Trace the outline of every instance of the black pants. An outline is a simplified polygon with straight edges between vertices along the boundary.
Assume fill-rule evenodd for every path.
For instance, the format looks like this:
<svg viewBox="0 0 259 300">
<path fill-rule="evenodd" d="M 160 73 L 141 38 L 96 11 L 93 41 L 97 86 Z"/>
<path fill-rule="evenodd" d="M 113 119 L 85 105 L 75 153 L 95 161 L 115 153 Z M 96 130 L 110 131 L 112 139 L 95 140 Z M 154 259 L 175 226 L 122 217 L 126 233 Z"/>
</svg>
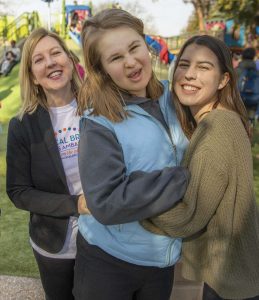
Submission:
<svg viewBox="0 0 259 300">
<path fill-rule="evenodd" d="M 74 293 L 75 299 L 80 300 L 169 300 L 173 284 L 174 268 L 172 267 L 163 268 L 139 266 L 125 262 L 110 255 L 103 251 L 98 247 L 88 244 L 84 239 L 80 233 L 77 234 L 77 254 L 75 266 Z"/>
<path fill-rule="evenodd" d="M 75 259 L 58 259 L 48 258 L 44 256 L 40 255 L 40 254 L 33 250 L 38 266 L 40 274 L 41 280 L 45 294 L 46 300 L 73 300 L 74 298 L 72 293 L 73 285 L 74 273 L 74 269 Z"/>
<path fill-rule="evenodd" d="M 205 283 L 204 282 L 203 296 L 203 300 L 226 300 L 228 299 L 221 298 L 210 286 Z M 245 300 L 259 300 L 259 296 L 255 296 L 257 297 L 242 299 Z"/>
</svg>

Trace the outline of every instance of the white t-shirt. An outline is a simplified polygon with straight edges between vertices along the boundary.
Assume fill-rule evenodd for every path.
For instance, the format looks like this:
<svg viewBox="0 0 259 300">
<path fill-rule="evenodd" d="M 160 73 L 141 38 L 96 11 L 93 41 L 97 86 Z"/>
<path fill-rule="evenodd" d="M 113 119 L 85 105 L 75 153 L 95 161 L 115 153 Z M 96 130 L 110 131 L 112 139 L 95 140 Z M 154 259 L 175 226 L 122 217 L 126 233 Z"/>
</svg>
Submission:
<svg viewBox="0 0 259 300">
<path fill-rule="evenodd" d="M 78 153 L 79 131 L 79 121 L 80 117 L 76 115 L 77 107 L 77 103 L 74 99 L 70 104 L 60 107 L 50 107 L 49 112 L 60 155 L 64 169 L 69 190 L 71 195 L 78 195 L 83 193 L 80 178 L 78 164 Z M 64 246 L 60 252 L 55 254 L 52 254 L 40 248 L 31 240 L 31 244 L 35 251 L 42 255 L 52 258 L 72 259 L 75 258 L 76 252 L 76 237 L 78 228 L 77 223 L 77 217 L 70 217 L 67 234 Z"/>
<path fill-rule="evenodd" d="M 13 53 L 16 57 L 15 56 L 15 61 L 19 61 L 21 56 L 21 53 L 20 48 L 16 47 L 12 48 L 11 46 L 10 51 L 14 52 Z"/>
</svg>

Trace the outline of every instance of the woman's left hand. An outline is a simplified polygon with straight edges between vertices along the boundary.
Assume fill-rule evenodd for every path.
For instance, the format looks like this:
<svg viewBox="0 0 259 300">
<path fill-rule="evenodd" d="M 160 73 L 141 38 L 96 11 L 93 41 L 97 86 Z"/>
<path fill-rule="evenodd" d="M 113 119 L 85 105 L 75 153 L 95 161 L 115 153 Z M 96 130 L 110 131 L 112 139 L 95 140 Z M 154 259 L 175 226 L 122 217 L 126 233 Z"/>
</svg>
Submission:
<svg viewBox="0 0 259 300">
<path fill-rule="evenodd" d="M 91 214 L 87 206 L 86 200 L 83 194 L 79 196 L 78 203 L 78 213 L 81 214 Z"/>
</svg>

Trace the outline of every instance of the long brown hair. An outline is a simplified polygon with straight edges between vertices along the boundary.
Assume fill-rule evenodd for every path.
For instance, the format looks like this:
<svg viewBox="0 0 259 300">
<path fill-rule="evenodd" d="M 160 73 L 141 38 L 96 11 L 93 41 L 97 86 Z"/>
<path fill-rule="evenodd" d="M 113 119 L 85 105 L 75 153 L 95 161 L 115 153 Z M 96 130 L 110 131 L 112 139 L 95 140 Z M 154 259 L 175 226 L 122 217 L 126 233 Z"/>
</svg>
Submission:
<svg viewBox="0 0 259 300">
<path fill-rule="evenodd" d="M 24 44 L 22 54 L 19 74 L 22 105 L 19 113 L 19 117 L 21 120 L 25 113 L 33 113 L 37 108 L 40 105 L 46 109 L 48 109 L 47 99 L 44 91 L 42 87 L 35 84 L 33 79 L 33 75 L 31 70 L 32 60 L 32 55 L 35 48 L 39 41 L 43 38 L 47 36 L 54 38 L 57 41 L 64 51 L 71 59 L 73 63 L 73 70 L 72 74 L 71 87 L 75 97 L 77 100 L 80 86 L 81 86 L 81 80 L 77 72 L 76 66 L 71 54 L 64 41 L 56 34 L 44 28 L 39 28 L 34 30 L 26 40 Z"/>
<path fill-rule="evenodd" d="M 106 9 L 97 14 L 93 17 L 85 21 L 82 29 L 81 38 L 85 65 L 86 73 L 86 78 L 79 93 L 79 99 L 78 106 L 79 114 L 83 114 L 83 111 L 88 108 L 92 108 L 92 113 L 95 115 L 102 115 L 114 122 L 122 121 L 127 115 L 123 109 L 123 103 L 121 97 L 121 92 L 123 92 L 112 80 L 106 73 L 103 68 L 101 62 L 101 53 L 98 52 L 98 43 L 103 34 L 108 30 L 121 27 L 128 27 L 136 31 L 145 41 L 144 34 L 144 26 L 142 21 L 124 10 L 118 9 Z M 150 98 L 154 100 L 159 98 L 163 92 L 163 87 L 156 77 L 153 71 L 152 72 L 151 78 L 147 86 L 147 93 Z"/>
<path fill-rule="evenodd" d="M 218 100 L 221 105 L 225 108 L 232 111 L 236 112 L 240 117 L 249 136 L 250 136 L 247 113 L 243 102 L 240 96 L 237 86 L 237 81 L 236 74 L 233 68 L 232 64 L 232 60 L 231 53 L 229 49 L 225 43 L 217 38 L 211 36 L 205 35 L 201 35 L 197 36 L 194 36 L 187 40 L 181 49 L 177 57 L 173 77 L 172 88 L 176 110 L 176 112 L 184 132 L 189 139 L 197 126 L 197 125 L 191 113 L 190 108 L 181 104 L 177 96 L 174 91 L 174 78 L 175 72 L 177 68 L 182 55 L 185 50 L 189 45 L 194 44 L 206 47 L 212 51 L 216 56 L 218 60 L 220 70 L 222 74 L 227 73 L 229 74 L 229 80 L 225 87 L 218 91 Z"/>
</svg>

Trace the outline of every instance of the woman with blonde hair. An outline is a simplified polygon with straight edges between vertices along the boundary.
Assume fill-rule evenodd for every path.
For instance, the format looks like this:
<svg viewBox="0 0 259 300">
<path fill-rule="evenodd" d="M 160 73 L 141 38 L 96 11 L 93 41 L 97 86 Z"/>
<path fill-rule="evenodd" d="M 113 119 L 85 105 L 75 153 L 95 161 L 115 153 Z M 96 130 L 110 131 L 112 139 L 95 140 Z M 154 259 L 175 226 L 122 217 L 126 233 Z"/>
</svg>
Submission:
<svg viewBox="0 0 259 300">
<path fill-rule="evenodd" d="M 78 153 L 79 131 L 79 117 L 77 113 L 77 99 L 81 81 L 76 70 L 75 64 L 65 43 L 58 35 L 43 28 L 39 28 L 32 32 L 25 42 L 23 49 L 20 68 L 20 84 L 22 104 L 19 115 L 11 120 L 9 126 L 7 148 L 7 194 L 16 207 L 30 212 L 30 220 L 29 227 L 30 241 L 38 266 L 46 298 L 50 300 L 68 300 L 73 299 L 72 290 L 73 286 L 74 266 L 76 251 L 77 219 L 79 213 L 87 212 L 80 182 L 77 159 Z"/>
</svg>

